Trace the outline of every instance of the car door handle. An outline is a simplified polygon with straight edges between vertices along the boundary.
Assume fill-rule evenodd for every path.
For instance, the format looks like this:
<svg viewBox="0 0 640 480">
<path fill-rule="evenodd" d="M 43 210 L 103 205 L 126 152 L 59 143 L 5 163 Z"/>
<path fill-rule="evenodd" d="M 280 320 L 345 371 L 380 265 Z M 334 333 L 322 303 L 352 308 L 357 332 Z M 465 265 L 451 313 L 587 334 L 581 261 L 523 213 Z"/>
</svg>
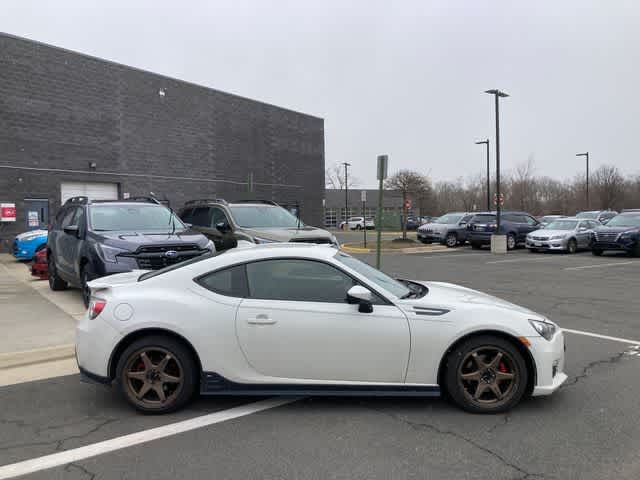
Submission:
<svg viewBox="0 0 640 480">
<path fill-rule="evenodd" d="M 267 315 L 265 314 L 261 314 L 247 320 L 248 325 L 249 324 L 262 325 L 270 325 L 274 324 L 278 321 L 276 320 L 271 318 Z"/>
</svg>

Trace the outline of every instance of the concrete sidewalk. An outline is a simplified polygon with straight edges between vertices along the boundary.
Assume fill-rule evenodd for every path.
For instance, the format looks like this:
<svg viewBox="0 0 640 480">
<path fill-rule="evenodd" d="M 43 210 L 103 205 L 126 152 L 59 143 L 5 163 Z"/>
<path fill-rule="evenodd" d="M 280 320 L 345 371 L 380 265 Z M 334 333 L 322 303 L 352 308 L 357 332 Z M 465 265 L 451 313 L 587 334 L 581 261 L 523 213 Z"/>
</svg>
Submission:
<svg viewBox="0 0 640 480">
<path fill-rule="evenodd" d="M 78 291 L 53 292 L 49 290 L 48 283 L 31 277 L 28 264 L 18 262 L 9 255 L 1 254 L 0 262 L 0 385 L 4 385 L 54 376 L 56 371 L 60 374 L 70 374 L 75 370 L 74 349 L 76 320 L 84 313 L 84 308 Z M 41 366 L 48 362 L 53 362 L 46 369 Z"/>
</svg>

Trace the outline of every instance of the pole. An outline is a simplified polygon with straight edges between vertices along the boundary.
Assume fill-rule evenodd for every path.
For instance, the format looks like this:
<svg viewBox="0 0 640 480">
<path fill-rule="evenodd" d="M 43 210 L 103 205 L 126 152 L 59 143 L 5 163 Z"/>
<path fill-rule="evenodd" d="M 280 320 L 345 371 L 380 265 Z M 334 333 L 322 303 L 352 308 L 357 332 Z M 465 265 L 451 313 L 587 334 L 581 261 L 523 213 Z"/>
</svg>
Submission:
<svg viewBox="0 0 640 480">
<path fill-rule="evenodd" d="M 362 211 L 363 221 L 364 241 L 364 248 L 368 247 L 367 246 L 366 230 L 367 230 L 366 222 L 365 209 L 365 205 L 366 201 L 364 199 L 362 202 Z"/>
<path fill-rule="evenodd" d="M 587 209 L 588 211 L 590 207 L 589 188 L 589 152 L 586 152 L 586 197 Z"/>
<path fill-rule="evenodd" d="M 343 162 L 343 163 L 345 170 L 345 216 L 344 220 L 347 227 L 344 229 L 348 229 L 348 166 L 350 166 L 351 165 L 347 162 Z"/>
<path fill-rule="evenodd" d="M 490 187 L 490 160 L 489 143 L 489 139 L 487 139 L 486 142 L 486 159 L 487 167 L 486 165 L 487 170 L 486 174 L 487 190 L 487 211 L 491 211 Z"/>
<path fill-rule="evenodd" d="M 497 93 L 494 95 L 495 99 L 495 110 L 496 132 L 496 199 L 497 197 L 496 206 L 496 231 L 499 235 L 500 230 L 501 212 L 500 178 L 500 149 L 499 126 L 499 96 Z"/>
<path fill-rule="evenodd" d="M 381 239 L 382 221 L 383 189 L 383 176 L 379 175 L 378 201 L 376 228 L 377 226 L 377 237 L 376 260 L 376 268 L 380 270 L 381 262 Z"/>
</svg>

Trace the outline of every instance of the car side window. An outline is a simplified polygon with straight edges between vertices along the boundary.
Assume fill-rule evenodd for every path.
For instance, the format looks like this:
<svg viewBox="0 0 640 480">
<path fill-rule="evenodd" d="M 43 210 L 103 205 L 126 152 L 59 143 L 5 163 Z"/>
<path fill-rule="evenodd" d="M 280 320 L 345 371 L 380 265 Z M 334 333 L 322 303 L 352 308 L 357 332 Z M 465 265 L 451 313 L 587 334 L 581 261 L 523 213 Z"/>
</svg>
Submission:
<svg viewBox="0 0 640 480">
<path fill-rule="evenodd" d="M 227 218 L 226 215 L 222 209 L 215 207 L 211 207 L 211 226 L 215 227 L 217 224 L 221 223 L 225 223 L 230 225 L 230 223 Z"/>
<path fill-rule="evenodd" d="M 526 215 L 525 214 L 524 219 L 528 224 L 533 226 L 537 224 L 538 222 L 532 217 Z"/>
<path fill-rule="evenodd" d="M 464 224 L 469 223 L 473 217 L 473 215 L 466 215 L 468 216 L 464 216 L 459 223 L 463 223 Z"/>
<path fill-rule="evenodd" d="M 77 209 L 78 208 L 69 208 L 67 212 L 65 212 L 60 225 L 60 228 L 63 229 L 68 226 L 73 225 L 73 222 L 76 215 Z"/>
<path fill-rule="evenodd" d="M 78 226 L 81 233 L 83 233 L 85 230 L 86 223 L 85 218 L 85 212 L 84 208 L 80 207 L 79 207 L 75 210 L 77 210 L 76 215 L 74 219 L 74 224 Z"/>
<path fill-rule="evenodd" d="M 347 299 L 347 291 L 358 282 L 334 267 L 321 262 L 301 259 L 278 259 L 259 261 L 247 264 L 247 278 L 250 298 L 270 300 L 304 301 L 311 302 L 345 303 Z"/>
<path fill-rule="evenodd" d="M 519 223 L 522 223 L 522 221 L 517 215 L 513 214 L 503 214 L 503 219 L 507 221 Z"/>
<path fill-rule="evenodd" d="M 245 269 L 245 265 L 238 265 L 233 267 L 223 269 L 206 274 L 198 278 L 195 282 L 203 287 L 215 293 L 226 296 L 241 298 L 247 298 L 247 283 Z"/>
</svg>

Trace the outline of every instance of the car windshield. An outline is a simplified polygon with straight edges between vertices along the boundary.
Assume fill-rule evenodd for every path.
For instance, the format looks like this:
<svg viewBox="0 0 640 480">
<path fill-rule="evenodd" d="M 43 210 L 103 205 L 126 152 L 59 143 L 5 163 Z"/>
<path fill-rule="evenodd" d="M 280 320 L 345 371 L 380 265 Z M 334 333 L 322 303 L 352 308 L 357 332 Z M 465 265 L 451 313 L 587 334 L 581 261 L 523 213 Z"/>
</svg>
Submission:
<svg viewBox="0 0 640 480">
<path fill-rule="evenodd" d="M 571 220 L 557 220 L 552 222 L 545 227 L 548 230 L 574 230 L 578 222 Z"/>
<path fill-rule="evenodd" d="M 151 204 L 105 204 L 103 205 L 91 205 L 90 210 L 91 229 L 95 231 L 159 231 L 163 232 L 180 231 L 186 230 L 186 227 L 172 211 L 163 206 Z"/>
<path fill-rule="evenodd" d="M 270 205 L 232 205 L 230 208 L 236 223 L 242 227 L 249 228 L 292 228 L 304 225 L 298 218 L 282 207 Z"/>
<path fill-rule="evenodd" d="M 607 222 L 606 227 L 640 227 L 640 215 L 618 215 Z"/>
<path fill-rule="evenodd" d="M 599 212 L 581 212 L 575 215 L 578 218 L 593 219 L 597 219 L 598 213 Z"/>
<path fill-rule="evenodd" d="M 463 215 L 453 214 L 447 214 L 433 220 L 432 223 L 441 224 L 455 224 L 462 219 Z"/>
<path fill-rule="evenodd" d="M 380 271 L 361 261 L 349 255 L 342 252 L 339 252 L 333 257 L 338 261 L 366 278 L 381 288 L 391 293 L 399 298 L 405 297 L 412 292 L 403 284 Z"/>
</svg>

